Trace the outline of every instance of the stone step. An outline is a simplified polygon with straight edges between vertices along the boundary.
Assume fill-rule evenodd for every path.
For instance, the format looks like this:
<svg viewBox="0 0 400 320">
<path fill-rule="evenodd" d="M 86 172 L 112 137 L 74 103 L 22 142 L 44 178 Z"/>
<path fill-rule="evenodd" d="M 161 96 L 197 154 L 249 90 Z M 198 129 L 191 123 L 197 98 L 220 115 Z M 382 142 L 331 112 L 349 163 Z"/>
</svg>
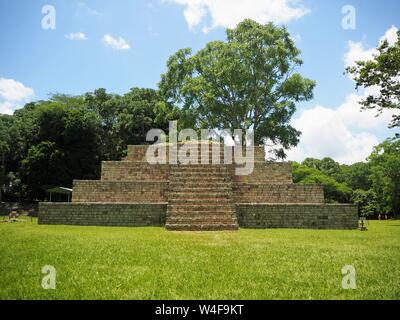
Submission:
<svg viewBox="0 0 400 320">
<path fill-rule="evenodd" d="M 193 192 L 191 189 L 190 191 L 184 192 L 179 191 L 173 192 L 175 191 L 170 191 L 167 196 L 169 200 L 188 199 L 204 199 L 208 201 L 209 201 L 213 200 L 218 201 L 225 198 L 231 200 L 233 196 L 233 192 L 229 191 L 209 192 Z"/>
<path fill-rule="evenodd" d="M 183 206 L 192 205 L 204 205 L 208 206 L 214 204 L 212 203 L 217 203 L 218 205 L 222 205 L 231 204 L 233 200 L 225 197 L 223 198 L 209 198 L 211 199 L 203 198 L 188 199 L 183 198 L 173 199 L 169 198 L 169 201 L 168 201 L 170 205 L 179 205 Z"/>
<path fill-rule="evenodd" d="M 238 225 L 233 198 L 232 180 L 227 166 L 222 165 L 202 164 L 190 165 L 179 165 L 171 167 L 169 179 L 169 190 L 167 195 L 169 200 L 167 207 L 166 228 L 170 230 L 233 230 L 238 230 Z"/>
<path fill-rule="evenodd" d="M 193 191 L 194 192 L 204 192 L 213 190 L 217 191 L 221 190 L 225 191 L 226 190 L 232 190 L 230 184 L 226 183 L 220 183 L 214 182 L 216 183 L 188 182 L 183 182 L 179 183 L 173 183 L 169 184 L 169 190 L 174 192 L 178 191 L 187 192 Z"/>
<path fill-rule="evenodd" d="M 211 186 L 215 185 L 217 187 L 221 187 L 223 186 L 232 188 L 232 181 L 227 180 L 223 179 L 188 179 L 183 178 L 178 180 L 174 179 L 173 181 L 169 181 L 169 187 L 181 186 L 190 187 L 197 187 L 195 186 L 204 187 Z"/>
<path fill-rule="evenodd" d="M 212 224 L 208 223 L 204 224 L 170 224 L 166 223 L 166 229 L 172 231 L 234 231 L 239 229 L 239 227 L 237 223 L 227 224 Z"/>
<path fill-rule="evenodd" d="M 215 165 L 211 164 L 206 165 L 204 164 L 200 165 L 196 164 L 193 164 L 189 165 L 184 165 L 175 167 L 171 167 L 170 170 L 172 172 L 185 172 L 183 173 L 190 172 L 209 172 L 213 173 L 218 172 L 228 173 L 231 171 L 230 170 L 227 166 L 223 166 L 216 164 Z"/>
<path fill-rule="evenodd" d="M 218 210 L 206 211 L 208 210 L 198 211 L 190 209 L 179 213 L 177 216 L 183 216 L 181 215 L 190 216 L 197 216 L 201 215 L 206 217 L 209 216 L 217 216 L 215 215 L 222 216 L 229 216 L 233 218 L 236 218 L 236 214 L 234 211 L 230 210 Z M 172 217 L 171 212 L 167 210 L 167 217 Z M 175 216 L 175 212 L 173 216 Z"/>
<path fill-rule="evenodd" d="M 168 224 L 233 224 L 238 222 L 232 218 L 229 217 L 225 218 L 218 217 L 214 218 L 208 217 L 207 219 L 200 217 L 192 217 L 194 218 L 188 217 L 189 218 L 183 217 L 174 217 L 169 219 Z"/>
<path fill-rule="evenodd" d="M 186 176 L 182 176 L 178 178 L 173 178 L 169 180 L 170 185 L 172 185 L 178 183 L 201 183 L 205 184 L 216 183 L 232 183 L 232 182 L 229 178 L 225 177 L 217 177 L 213 176 L 205 177 L 194 177 L 196 176 L 190 177 Z"/>
<path fill-rule="evenodd" d="M 178 165 L 185 166 L 194 166 L 201 165 L 205 166 L 210 165 L 208 166 L 215 165 L 223 165 L 224 163 L 224 157 L 221 157 L 218 162 L 215 159 L 213 163 L 211 158 L 210 160 L 209 158 L 208 162 L 204 163 L 202 163 L 202 159 L 200 157 L 198 158 L 190 158 L 183 160 L 185 161 L 180 160 L 178 161 Z"/>
<path fill-rule="evenodd" d="M 173 213 L 184 212 L 193 212 L 198 211 L 196 212 L 209 211 L 231 213 L 235 211 L 235 206 L 231 204 L 223 204 L 219 205 L 215 204 L 203 203 L 205 204 L 168 204 L 167 207 L 167 212 L 171 214 Z"/>
<path fill-rule="evenodd" d="M 186 213 L 178 215 L 170 216 L 168 218 L 169 221 L 174 220 L 188 219 L 197 220 L 219 220 L 217 219 L 225 220 L 227 219 L 232 221 L 236 221 L 237 219 L 235 214 L 220 213 L 220 214 L 213 212 L 189 212 L 191 213 Z"/>
<path fill-rule="evenodd" d="M 182 182 L 175 182 L 169 184 L 169 191 L 174 193 L 178 192 L 187 193 L 218 193 L 231 192 L 233 195 L 233 191 L 229 182 L 220 182 L 216 181 L 205 183 L 201 181 L 196 182 L 188 181 Z"/>
<path fill-rule="evenodd" d="M 169 186 L 169 192 L 178 193 L 197 193 L 195 194 L 203 193 L 224 192 L 233 192 L 229 185 L 221 184 L 213 183 L 215 184 L 209 183 L 211 184 L 191 183 L 187 183 L 185 184 L 174 184 Z"/>
<path fill-rule="evenodd" d="M 230 179 L 230 178 L 226 173 L 220 172 L 215 172 L 215 173 L 203 171 L 201 172 L 171 172 L 169 178 L 170 180 L 174 178 L 175 179 L 186 178 L 191 179 L 196 178 L 211 178 L 213 177 L 221 179 L 221 178 Z"/>
<path fill-rule="evenodd" d="M 213 164 L 207 163 L 209 164 L 204 164 L 198 163 L 200 164 L 195 164 L 181 165 L 183 164 L 177 165 L 171 165 L 170 168 L 172 171 L 177 170 L 182 171 L 201 170 L 222 170 L 226 171 L 228 168 L 228 166 L 224 164 Z"/>
</svg>

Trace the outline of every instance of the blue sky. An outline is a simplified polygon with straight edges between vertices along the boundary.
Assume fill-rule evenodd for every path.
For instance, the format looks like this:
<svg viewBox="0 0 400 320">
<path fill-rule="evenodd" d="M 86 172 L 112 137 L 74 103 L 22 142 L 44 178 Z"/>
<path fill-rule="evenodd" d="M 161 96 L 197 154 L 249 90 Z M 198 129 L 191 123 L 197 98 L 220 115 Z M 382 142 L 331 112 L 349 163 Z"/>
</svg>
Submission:
<svg viewBox="0 0 400 320">
<path fill-rule="evenodd" d="M 302 52 L 304 65 L 300 71 L 305 76 L 317 81 L 314 99 L 300 106 L 292 122 L 304 133 L 299 147 L 289 152 L 289 159 L 300 160 L 307 156 L 330 156 L 341 162 L 350 163 L 363 160 L 370 152 L 374 145 L 395 132 L 386 128 L 390 114 L 375 120 L 371 114 L 359 116 L 357 100 L 364 93 L 354 91 L 354 84 L 343 72 L 346 64 L 353 58 L 368 57 L 384 35 L 393 36 L 400 23 L 400 2 L 396 0 L 321 1 L 261 0 L 240 1 L 234 0 L 80 0 L 1 0 L 0 5 L 0 112 L 9 113 L 27 101 L 47 98 L 49 93 L 81 94 L 102 87 L 111 92 L 124 93 L 134 86 L 156 88 L 169 56 L 182 47 L 190 47 L 196 50 L 203 47 L 208 41 L 225 38 L 225 27 L 234 25 L 243 18 L 252 18 L 261 22 L 273 21 L 280 24 L 285 23 Z M 42 7 L 51 4 L 56 10 L 56 28 L 51 30 L 42 29 Z M 356 28 L 352 30 L 343 29 L 341 22 L 343 18 L 342 9 L 346 5 L 353 5 L 356 15 Z"/>
</svg>

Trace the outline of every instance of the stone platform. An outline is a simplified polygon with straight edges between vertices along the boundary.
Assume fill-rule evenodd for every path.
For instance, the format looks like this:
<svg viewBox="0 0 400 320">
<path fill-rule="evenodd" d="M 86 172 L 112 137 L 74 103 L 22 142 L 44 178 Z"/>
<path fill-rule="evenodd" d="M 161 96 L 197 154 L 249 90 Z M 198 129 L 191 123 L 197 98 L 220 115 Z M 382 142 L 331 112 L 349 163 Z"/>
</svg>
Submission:
<svg viewBox="0 0 400 320">
<path fill-rule="evenodd" d="M 39 203 L 39 224 L 95 225 L 100 226 L 164 226 L 169 230 L 236 230 L 240 228 L 306 228 L 329 229 L 356 229 L 358 222 L 358 211 L 355 205 L 324 204 L 323 185 L 298 185 L 293 183 L 290 163 L 265 162 L 264 147 L 254 147 L 254 171 L 251 175 L 240 176 L 235 174 L 236 164 L 212 164 L 211 160 L 206 164 L 149 164 L 146 160 L 147 146 L 129 146 L 127 157 L 120 162 L 102 162 L 101 181 L 74 181 L 72 203 Z M 201 147 L 199 144 L 198 153 L 192 160 L 201 161 Z M 220 158 L 224 159 L 224 146 L 220 146 Z"/>
</svg>

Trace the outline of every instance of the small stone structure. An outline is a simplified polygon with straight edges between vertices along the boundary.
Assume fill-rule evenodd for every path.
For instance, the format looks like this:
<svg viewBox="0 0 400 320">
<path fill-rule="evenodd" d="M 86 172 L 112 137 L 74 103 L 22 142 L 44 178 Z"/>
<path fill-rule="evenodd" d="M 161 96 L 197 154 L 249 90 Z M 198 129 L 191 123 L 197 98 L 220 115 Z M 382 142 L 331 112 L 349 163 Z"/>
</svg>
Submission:
<svg viewBox="0 0 400 320">
<path fill-rule="evenodd" d="M 265 162 L 264 147 L 254 147 L 254 170 L 252 174 L 241 176 L 235 174 L 236 164 L 208 164 L 151 164 L 146 161 L 147 145 L 128 146 L 128 156 L 120 162 L 102 162 L 101 181 L 74 181 L 72 203 L 39 203 L 39 224 L 95 225 L 100 226 L 164 226 L 169 230 L 236 230 L 240 228 L 305 228 L 328 229 L 356 229 L 358 222 L 358 210 L 356 206 L 347 204 L 324 204 L 323 185 L 301 185 L 293 183 L 290 163 Z M 202 147 L 198 144 L 198 162 L 200 163 Z M 221 146 L 219 157 L 223 158 L 226 146 Z"/>
</svg>

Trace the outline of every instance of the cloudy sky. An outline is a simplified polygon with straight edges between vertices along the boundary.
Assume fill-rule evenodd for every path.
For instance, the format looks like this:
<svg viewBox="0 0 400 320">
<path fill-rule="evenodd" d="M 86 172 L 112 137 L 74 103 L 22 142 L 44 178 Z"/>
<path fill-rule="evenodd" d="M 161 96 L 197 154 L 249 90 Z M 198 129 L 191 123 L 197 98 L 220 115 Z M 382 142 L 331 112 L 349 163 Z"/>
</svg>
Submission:
<svg viewBox="0 0 400 320">
<path fill-rule="evenodd" d="M 156 88 L 168 57 L 178 49 L 188 47 L 198 50 L 209 41 L 225 38 L 225 27 L 233 27 L 244 18 L 251 18 L 261 23 L 272 21 L 279 24 L 286 24 L 302 53 L 304 65 L 300 71 L 305 76 L 317 81 L 314 100 L 299 105 L 292 124 L 303 132 L 300 145 L 289 152 L 289 160 L 301 160 L 308 156 L 319 157 L 329 156 L 340 162 L 351 163 L 364 160 L 374 146 L 396 132 L 386 128 L 391 116 L 387 112 L 377 119 L 374 112 L 360 112 L 358 102 L 367 92 L 355 91 L 353 81 L 343 74 L 345 67 L 357 60 L 372 57 L 375 48 L 383 38 L 393 43 L 400 21 L 400 2 L 396 0 L 313 1 L 309 0 L 106 0 L 0 0 L 0 113 L 10 113 L 30 101 L 47 98 L 49 93 L 80 94 L 101 87 L 116 93 L 124 93 L 135 86 Z M 355 9 L 355 20 L 348 20 L 349 6 Z M 51 8 L 55 8 L 55 21 L 46 18 L 54 16 Z"/>
</svg>

